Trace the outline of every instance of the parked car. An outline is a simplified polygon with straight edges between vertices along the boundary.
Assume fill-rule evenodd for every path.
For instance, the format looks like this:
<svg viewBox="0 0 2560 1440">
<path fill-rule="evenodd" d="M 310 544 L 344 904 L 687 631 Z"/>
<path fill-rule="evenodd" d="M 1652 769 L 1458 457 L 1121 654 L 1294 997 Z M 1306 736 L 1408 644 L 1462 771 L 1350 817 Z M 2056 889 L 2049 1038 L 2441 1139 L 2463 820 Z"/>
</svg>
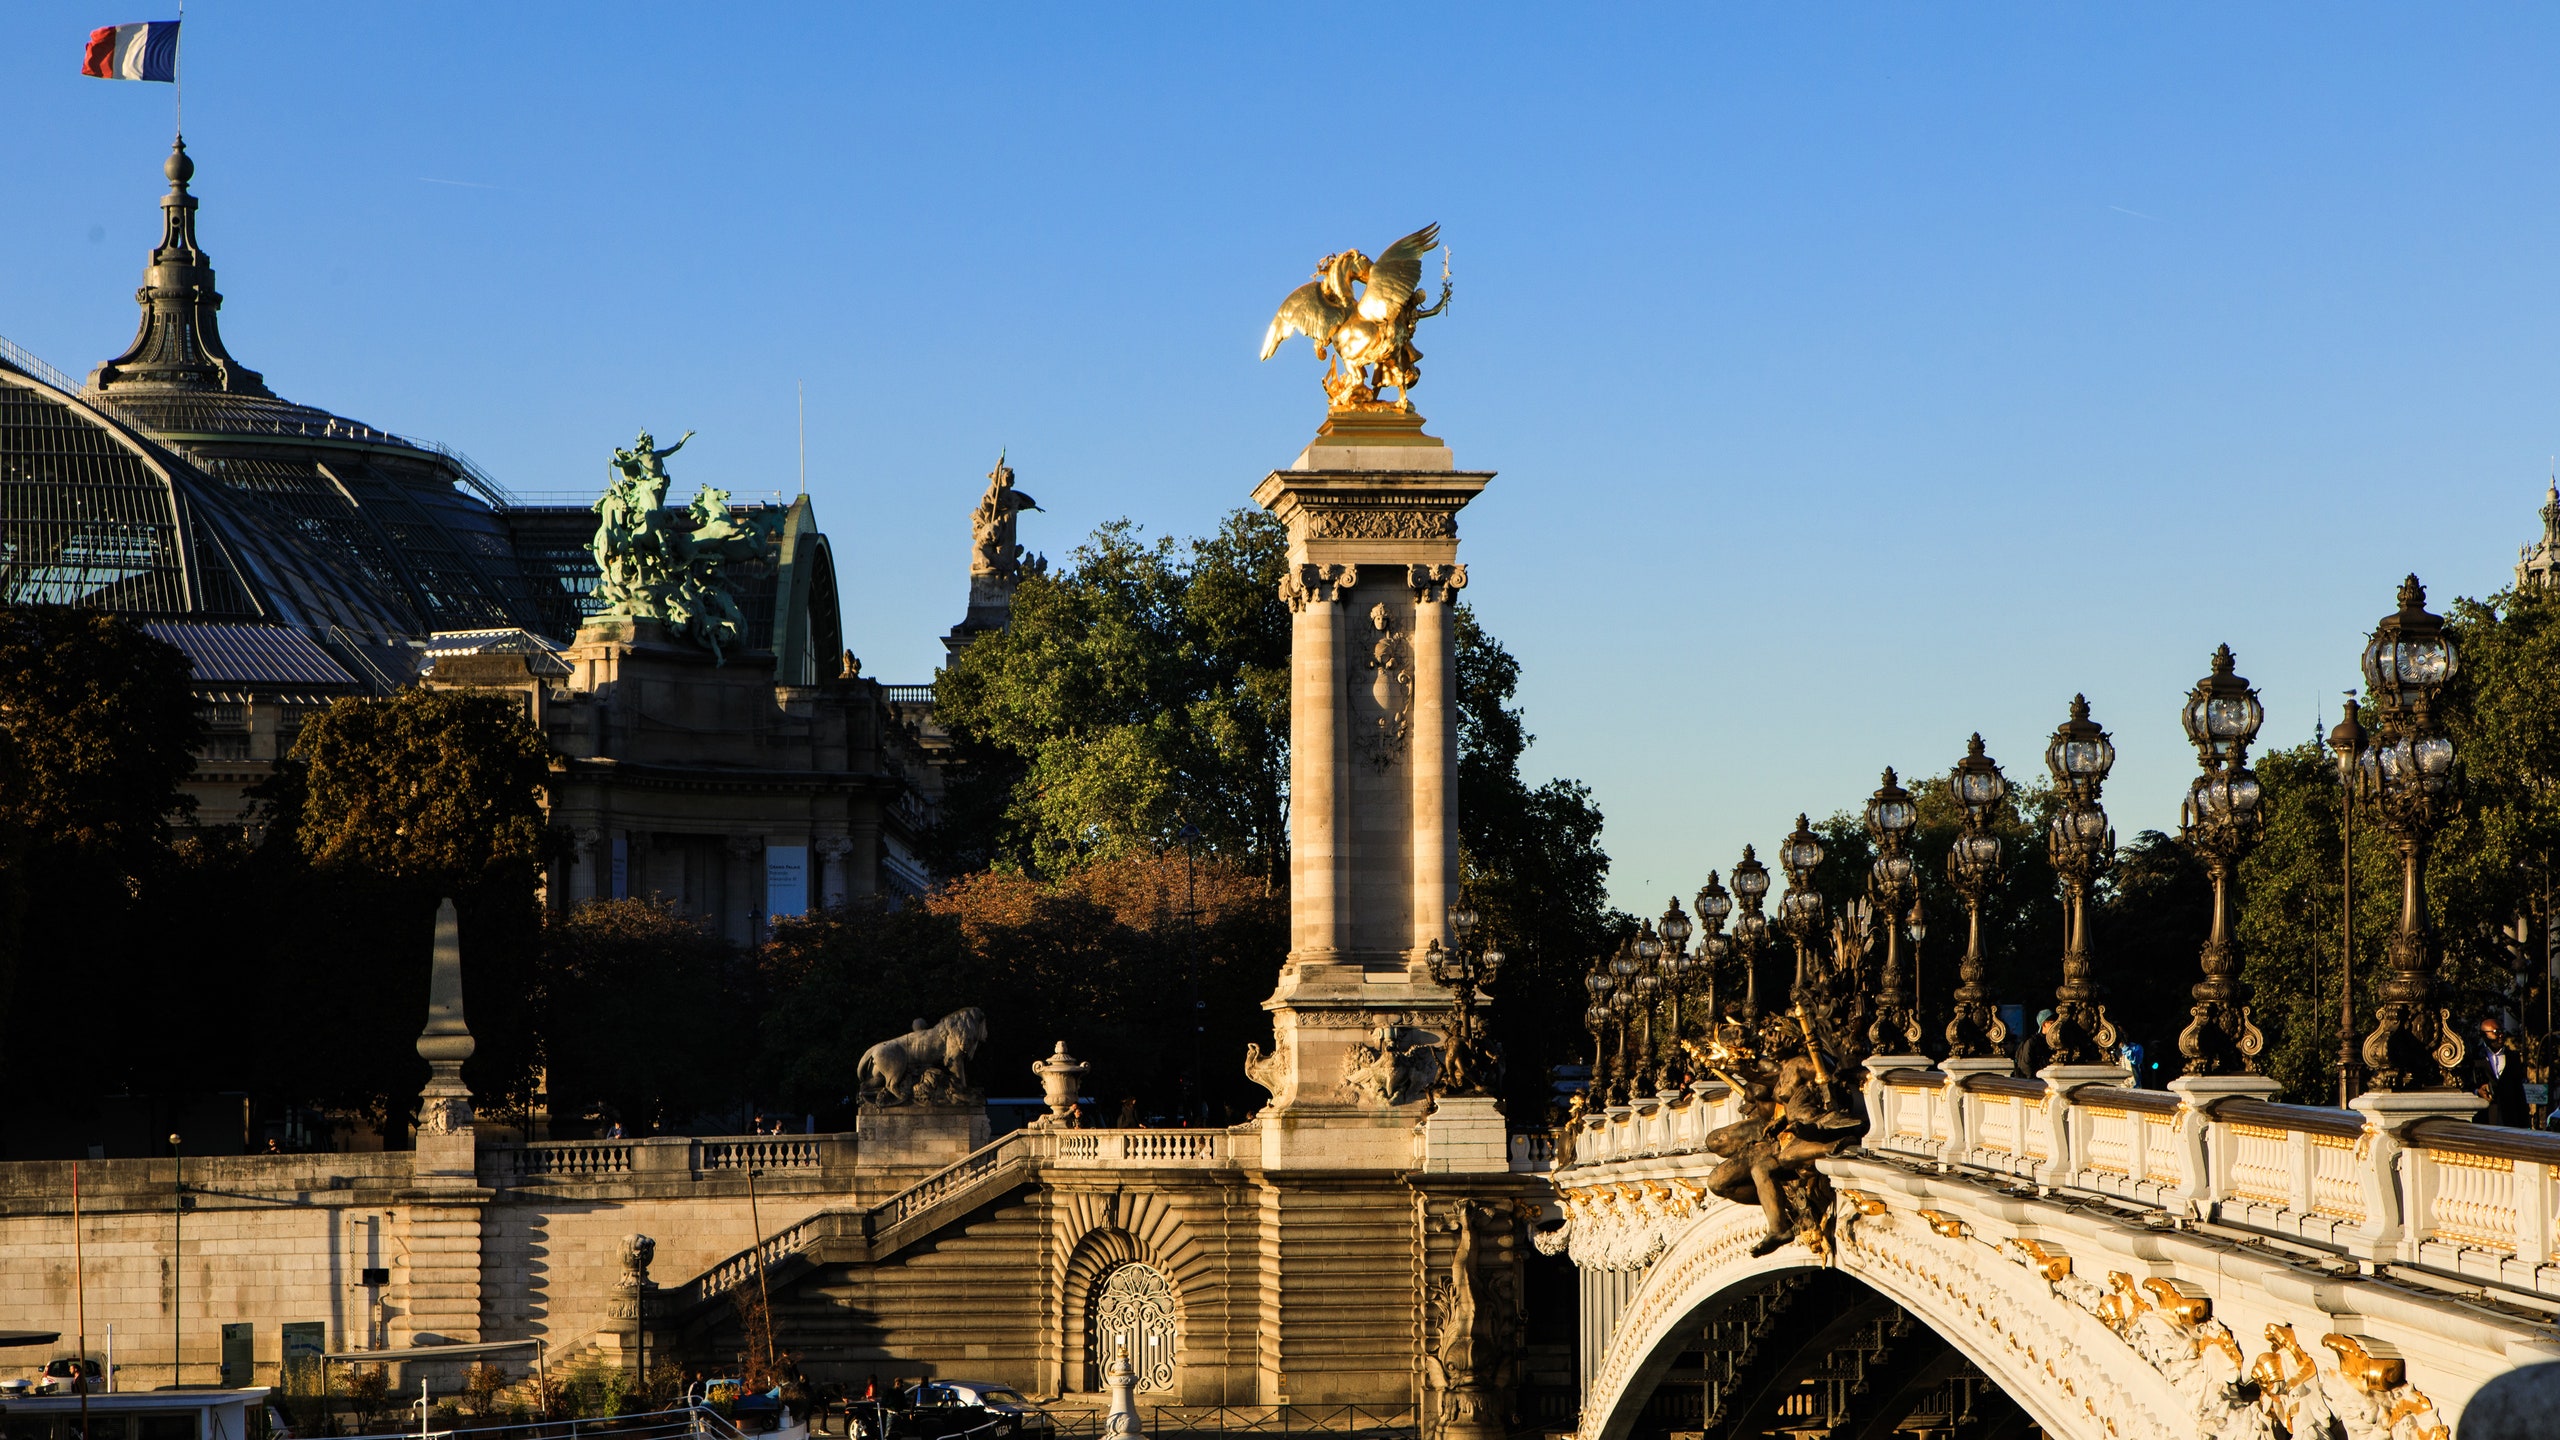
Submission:
<svg viewBox="0 0 2560 1440">
<path fill-rule="evenodd" d="M 76 1382 L 85 1377 L 87 1392 L 94 1395 L 105 1393 L 104 1370 L 98 1359 L 63 1356 L 49 1360 L 33 1381 L 35 1393 L 73 1395 L 81 1392 Z"/>
<path fill-rule="evenodd" d="M 1022 1435 L 1050 1436 L 1055 1430 L 1051 1417 L 1017 1390 L 999 1383 L 958 1379 L 927 1381 L 893 1392 L 882 1407 L 880 1440 L 939 1440 L 972 1432 L 991 1440 L 1003 1440 Z"/>
</svg>

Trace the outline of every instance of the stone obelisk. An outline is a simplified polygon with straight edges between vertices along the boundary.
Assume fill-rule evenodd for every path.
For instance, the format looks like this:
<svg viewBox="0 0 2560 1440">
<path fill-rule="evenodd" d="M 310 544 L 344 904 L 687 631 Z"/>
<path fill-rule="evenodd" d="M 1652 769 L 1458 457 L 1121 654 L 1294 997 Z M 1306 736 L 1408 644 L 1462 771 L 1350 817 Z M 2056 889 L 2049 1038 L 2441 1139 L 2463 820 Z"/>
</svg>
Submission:
<svg viewBox="0 0 2560 1440">
<path fill-rule="evenodd" d="M 1457 513 L 1492 479 L 1492 472 L 1459 471 L 1445 443 L 1424 433 L 1420 416 L 1388 409 L 1336 409 L 1291 467 L 1270 473 L 1252 496 L 1286 525 L 1290 542 L 1283 594 L 1292 608 L 1291 949 L 1272 998 L 1276 1056 L 1256 1071 L 1275 1096 L 1265 1115 L 1265 1165 L 1411 1163 L 1412 1126 L 1423 1107 L 1452 1002 L 1425 959 L 1434 940 L 1446 944 L 1447 910 L 1458 895 L 1454 620 L 1450 611 L 1467 576 L 1458 559 Z"/>
</svg>

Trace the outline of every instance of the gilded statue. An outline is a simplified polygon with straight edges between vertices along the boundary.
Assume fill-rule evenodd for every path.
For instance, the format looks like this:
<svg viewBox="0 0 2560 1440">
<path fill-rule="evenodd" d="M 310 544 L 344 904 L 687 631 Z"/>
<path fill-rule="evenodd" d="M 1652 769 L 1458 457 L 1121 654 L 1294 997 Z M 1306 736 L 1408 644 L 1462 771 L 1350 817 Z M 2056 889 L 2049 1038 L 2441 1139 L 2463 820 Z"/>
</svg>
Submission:
<svg viewBox="0 0 2560 1440">
<path fill-rule="evenodd" d="M 1708 1190 L 1735 1203 L 1760 1205 L 1769 1231 L 1751 1250 L 1763 1256 L 1799 1239 L 1817 1250 L 1822 1243 L 1832 1194 L 1813 1162 L 1838 1150 L 1865 1127 L 1854 1097 L 1835 1082 L 1808 1019 L 1800 1008 L 1793 1013 L 1759 1016 L 1756 1038 L 1747 1022 L 1724 1022 L 1705 1045 L 1682 1041 L 1692 1058 L 1731 1087 L 1737 1097 L 1739 1118 L 1706 1136 L 1706 1147 L 1722 1160 L 1707 1182 Z"/>
<path fill-rule="evenodd" d="M 1260 358 L 1267 361 L 1293 333 L 1309 336 L 1319 358 L 1329 363 L 1323 383 L 1333 410 L 1391 409 L 1410 413 L 1409 390 L 1418 379 L 1419 351 L 1412 342 L 1417 322 L 1445 311 L 1452 290 L 1444 247 L 1440 298 L 1426 309 L 1421 302 L 1423 258 L 1438 242 L 1439 227 L 1435 223 L 1394 242 L 1374 260 L 1355 249 L 1328 255 L 1319 260 L 1312 279 L 1284 299 L 1267 330 Z M 1379 392 L 1391 388 L 1398 392 L 1395 402 L 1380 401 Z"/>
</svg>

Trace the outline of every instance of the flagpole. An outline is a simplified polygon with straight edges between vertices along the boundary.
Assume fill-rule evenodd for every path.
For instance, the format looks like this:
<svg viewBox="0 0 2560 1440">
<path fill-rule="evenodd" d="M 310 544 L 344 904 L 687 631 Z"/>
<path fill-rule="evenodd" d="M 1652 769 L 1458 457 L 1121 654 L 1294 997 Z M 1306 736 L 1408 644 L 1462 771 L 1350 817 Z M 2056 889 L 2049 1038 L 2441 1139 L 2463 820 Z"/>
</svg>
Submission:
<svg viewBox="0 0 2560 1440">
<path fill-rule="evenodd" d="M 183 72 L 182 61 L 184 0 L 179 0 L 177 7 L 177 31 L 172 46 L 173 123 L 175 138 L 183 142 Z"/>
</svg>

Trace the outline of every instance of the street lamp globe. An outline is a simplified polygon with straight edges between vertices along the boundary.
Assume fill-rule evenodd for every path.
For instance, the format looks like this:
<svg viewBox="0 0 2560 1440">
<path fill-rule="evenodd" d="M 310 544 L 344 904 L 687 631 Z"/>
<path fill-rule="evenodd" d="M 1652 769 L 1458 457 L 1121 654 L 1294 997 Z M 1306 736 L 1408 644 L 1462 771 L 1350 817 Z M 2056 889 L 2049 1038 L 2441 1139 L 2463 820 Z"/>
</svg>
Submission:
<svg viewBox="0 0 2560 1440">
<path fill-rule="evenodd" d="M 1800 812 L 1794 830 L 1781 845 L 1780 858 L 1790 886 L 1799 889 L 1810 887 L 1812 873 L 1819 867 L 1825 855 L 1824 848 L 1809 827 L 1808 817 Z"/>
<path fill-rule="evenodd" d="M 2210 673 L 2193 688 L 2182 716 L 2185 729 L 2203 764 L 2242 764 L 2263 720 L 2264 710 L 2252 687 L 2235 673 L 2235 657 L 2226 643 L 2212 656 Z"/>
<path fill-rule="evenodd" d="M 1967 755 L 1955 765 L 1950 776 L 1951 790 L 1975 826 L 1990 824 L 1997 807 L 2007 796 L 2009 785 L 1996 763 L 1987 756 L 1982 737 L 1977 732 L 1969 738 Z"/>
<path fill-rule="evenodd" d="M 2377 702 L 2388 709 L 2418 712 L 2428 711 L 2459 669 L 2458 656 L 2444 630 L 2443 620 L 2424 609 L 2425 589 L 2416 576 L 2410 574 L 2399 589 L 2399 612 L 2385 618 L 2373 633 L 2362 655 L 2362 671 Z"/>
<path fill-rule="evenodd" d="M 1695 901 L 1699 916 L 1706 924 L 1711 935 L 1720 929 L 1733 911 L 1733 900 L 1721 883 L 1718 873 L 1711 871 L 1709 881 L 1697 893 Z"/>
<path fill-rule="evenodd" d="M 1756 860 L 1752 846 L 1746 845 L 1743 859 L 1735 867 L 1733 889 L 1747 910 L 1756 910 L 1758 901 L 1765 896 L 1770 884 L 1769 872 L 1765 866 Z"/>
<path fill-rule="evenodd" d="M 2058 727 L 2049 744 L 2047 757 L 2049 770 L 2058 784 L 2068 790 L 2073 801 L 2084 804 L 2094 802 L 2099 786 L 2111 770 L 2116 751 L 2104 729 L 2091 720 L 2086 696 L 2074 695 L 2067 722 Z"/>
<path fill-rule="evenodd" d="M 1916 807 L 1910 794 L 1899 784 L 1894 770 L 1889 767 L 1883 771 L 1881 786 L 1867 803 L 1865 815 L 1867 825 L 1882 841 L 1886 836 L 1898 841 L 1909 834 L 1916 820 Z"/>
</svg>

